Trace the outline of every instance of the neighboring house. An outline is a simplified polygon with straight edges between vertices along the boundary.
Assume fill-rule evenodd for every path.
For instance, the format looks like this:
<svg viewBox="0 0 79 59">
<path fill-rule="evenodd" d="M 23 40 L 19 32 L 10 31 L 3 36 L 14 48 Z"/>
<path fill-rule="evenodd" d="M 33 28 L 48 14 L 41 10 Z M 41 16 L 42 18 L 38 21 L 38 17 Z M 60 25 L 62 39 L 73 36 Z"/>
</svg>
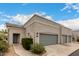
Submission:
<svg viewBox="0 0 79 59">
<path fill-rule="evenodd" d="M 8 23 L 6 23 L 8 30 L 8 40 L 10 45 L 12 45 L 14 43 L 21 43 L 21 39 L 25 37 L 32 37 L 33 38 L 33 42 L 40 43 L 41 43 L 46 46 L 48 45 L 59 44 L 69 43 L 72 42 L 72 30 L 68 28 L 64 27 L 64 26 L 50 20 L 49 20 L 42 16 L 40 16 L 36 14 L 35 14 L 22 26 L 16 25 Z"/>
</svg>

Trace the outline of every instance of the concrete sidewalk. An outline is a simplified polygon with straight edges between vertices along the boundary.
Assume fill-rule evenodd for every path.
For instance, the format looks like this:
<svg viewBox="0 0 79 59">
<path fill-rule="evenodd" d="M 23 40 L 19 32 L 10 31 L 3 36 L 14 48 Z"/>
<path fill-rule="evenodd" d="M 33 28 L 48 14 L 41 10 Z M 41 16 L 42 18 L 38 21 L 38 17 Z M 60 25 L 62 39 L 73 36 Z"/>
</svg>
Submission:
<svg viewBox="0 0 79 59">
<path fill-rule="evenodd" d="M 74 51 L 78 49 L 79 49 L 79 43 L 68 43 L 70 44 L 62 45 L 58 45 L 60 44 L 54 45 L 45 46 L 47 52 L 43 55 L 46 56 L 67 56 L 73 52 Z M 14 45 L 14 49 L 16 53 L 17 54 L 21 56 L 39 56 L 37 55 L 32 53 L 24 49 L 21 45 L 22 44 L 16 44 L 18 45 Z"/>
<path fill-rule="evenodd" d="M 21 44 L 14 44 L 13 46 L 16 54 L 18 54 L 20 56 L 38 56 L 24 49 Z"/>
</svg>

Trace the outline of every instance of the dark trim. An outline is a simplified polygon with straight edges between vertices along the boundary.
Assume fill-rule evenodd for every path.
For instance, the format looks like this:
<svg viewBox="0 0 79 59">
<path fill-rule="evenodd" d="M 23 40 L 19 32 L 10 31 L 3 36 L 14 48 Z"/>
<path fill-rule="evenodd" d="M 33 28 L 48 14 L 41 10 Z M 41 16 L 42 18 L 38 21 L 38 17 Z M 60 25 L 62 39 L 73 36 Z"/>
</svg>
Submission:
<svg viewBox="0 0 79 59">
<path fill-rule="evenodd" d="M 55 35 L 56 36 L 57 35 L 58 37 L 58 34 L 54 34 L 44 33 L 40 33 L 38 34 L 49 35 Z"/>
<path fill-rule="evenodd" d="M 21 42 L 20 41 L 20 33 L 13 33 L 13 43 L 17 43 Z M 18 39 L 16 39 L 16 42 L 14 40 L 14 35 L 16 35 Z"/>
</svg>

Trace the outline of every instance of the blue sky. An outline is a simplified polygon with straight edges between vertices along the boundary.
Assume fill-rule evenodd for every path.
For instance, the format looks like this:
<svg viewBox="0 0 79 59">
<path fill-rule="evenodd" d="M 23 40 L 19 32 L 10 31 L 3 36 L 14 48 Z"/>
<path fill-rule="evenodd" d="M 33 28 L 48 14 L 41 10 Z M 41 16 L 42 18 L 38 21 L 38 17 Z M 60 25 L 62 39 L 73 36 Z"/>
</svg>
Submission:
<svg viewBox="0 0 79 59">
<path fill-rule="evenodd" d="M 54 3 L 47 3 L 49 4 L 43 3 L 38 3 L 40 4 L 37 3 L 33 4 L 35 3 L 30 4 L 32 3 L 21 4 L 21 3 L 16 4 L 14 3 L 15 4 L 10 3 L 12 4 L 0 4 L 0 11 L 8 15 L 12 15 L 21 14 L 31 14 L 38 11 L 44 12 L 48 15 L 50 15 L 56 20 L 61 20 L 66 19 L 75 18 L 71 16 L 73 16 L 77 13 L 74 9 L 73 11 L 72 9 L 73 13 L 69 13 L 67 10 L 63 11 L 60 10 L 66 5 L 63 3 L 56 3 L 58 4 Z"/>
<path fill-rule="evenodd" d="M 24 20 L 20 20 L 23 18 L 24 19 L 27 18 L 27 16 L 37 12 L 41 14 L 46 15 L 50 18 L 57 22 L 58 22 L 71 28 L 72 28 L 71 23 L 69 23 L 69 21 L 74 22 L 76 18 L 78 22 L 79 14 L 79 4 L 75 3 L 70 4 L 66 3 L 23 3 L 25 4 L 21 3 L 12 3 L 14 4 L 10 3 L 9 4 L 7 3 L 3 4 L 5 3 L 1 3 L 0 6 L 0 25 L 2 29 L 4 25 L 6 22 L 18 23 L 22 21 L 25 22 L 26 20 L 23 21 Z M 24 18 L 23 17 L 26 17 Z"/>
</svg>

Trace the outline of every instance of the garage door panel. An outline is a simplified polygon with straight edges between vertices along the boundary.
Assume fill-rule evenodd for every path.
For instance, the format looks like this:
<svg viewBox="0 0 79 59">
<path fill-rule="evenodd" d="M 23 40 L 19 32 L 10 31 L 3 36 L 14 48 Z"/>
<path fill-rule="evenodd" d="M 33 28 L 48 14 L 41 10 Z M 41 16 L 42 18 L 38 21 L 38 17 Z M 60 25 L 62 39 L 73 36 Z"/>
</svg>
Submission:
<svg viewBox="0 0 79 59">
<path fill-rule="evenodd" d="M 63 43 L 67 43 L 67 36 L 65 35 L 62 36 L 63 40 Z"/>
<path fill-rule="evenodd" d="M 58 38 L 58 36 L 56 35 L 44 34 L 40 34 L 40 43 L 46 46 L 46 45 L 50 45 L 57 44 Z"/>
<path fill-rule="evenodd" d="M 68 42 L 71 42 L 71 36 L 68 36 Z"/>
</svg>

